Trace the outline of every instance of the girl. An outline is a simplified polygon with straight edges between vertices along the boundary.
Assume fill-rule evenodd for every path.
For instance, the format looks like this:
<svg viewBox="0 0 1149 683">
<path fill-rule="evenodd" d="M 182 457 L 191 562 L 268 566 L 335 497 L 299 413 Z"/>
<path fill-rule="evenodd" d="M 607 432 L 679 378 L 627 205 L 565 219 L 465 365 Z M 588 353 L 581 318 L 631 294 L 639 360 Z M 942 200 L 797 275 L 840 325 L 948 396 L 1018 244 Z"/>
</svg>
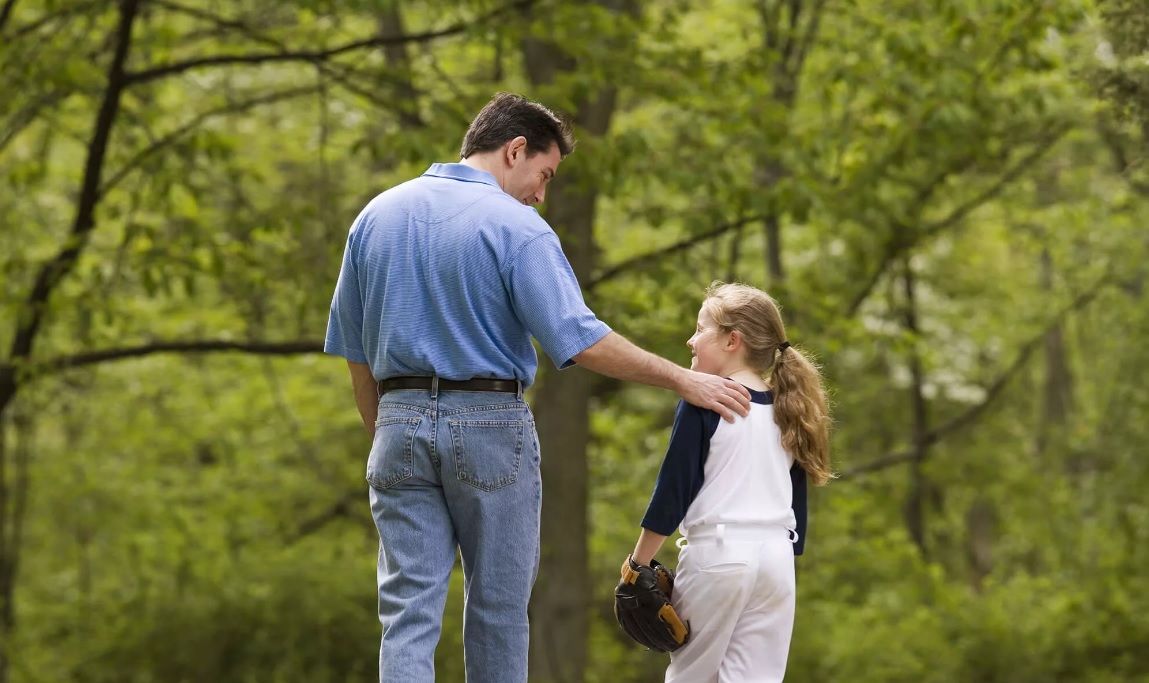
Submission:
<svg viewBox="0 0 1149 683">
<path fill-rule="evenodd" d="M 818 368 L 787 341 L 778 307 L 767 294 L 748 285 L 714 283 L 707 291 L 693 336 L 687 342 L 692 352 L 691 369 L 734 379 L 752 391 L 751 414 L 730 424 L 711 411 L 679 401 L 668 449 L 631 559 L 647 566 L 668 536 L 680 527 L 682 534 L 673 601 L 677 614 L 691 625 L 691 640 L 672 655 L 665 679 L 668 683 L 774 683 L 783 681 L 795 613 L 795 557 L 804 547 L 807 478 L 819 486 L 830 480 L 828 407 Z"/>
</svg>

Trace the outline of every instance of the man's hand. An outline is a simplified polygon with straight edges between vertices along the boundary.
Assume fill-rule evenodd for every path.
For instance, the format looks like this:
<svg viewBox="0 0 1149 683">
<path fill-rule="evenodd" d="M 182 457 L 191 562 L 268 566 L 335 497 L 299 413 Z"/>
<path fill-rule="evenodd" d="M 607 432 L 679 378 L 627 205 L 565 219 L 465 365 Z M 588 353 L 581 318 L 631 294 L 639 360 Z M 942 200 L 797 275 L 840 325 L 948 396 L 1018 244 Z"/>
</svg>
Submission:
<svg viewBox="0 0 1149 683">
<path fill-rule="evenodd" d="M 713 375 L 691 371 L 635 346 L 615 332 L 611 332 L 598 342 L 574 356 L 573 360 L 590 370 L 611 377 L 671 389 L 688 402 L 699 407 L 712 410 L 732 423 L 736 415 L 746 416 L 749 412 L 750 394 L 740 383 Z"/>
<path fill-rule="evenodd" d="M 687 371 L 683 378 L 678 394 L 689 403 L 698 407 L 712 410 L 729 422 L 733 422 L 737 414 L 744 417 L 749 413 L 750 393 L 744 386 L 733 380 L 705 373 Z"/>
<path fill-rule="evenodd" d="M 357 407 L 364 425 L 370 437 L 374 440 L 379 398 L 377 384 L 368 365 L 347 361 L 352 381 L 352 386 Z"/>
</svg>

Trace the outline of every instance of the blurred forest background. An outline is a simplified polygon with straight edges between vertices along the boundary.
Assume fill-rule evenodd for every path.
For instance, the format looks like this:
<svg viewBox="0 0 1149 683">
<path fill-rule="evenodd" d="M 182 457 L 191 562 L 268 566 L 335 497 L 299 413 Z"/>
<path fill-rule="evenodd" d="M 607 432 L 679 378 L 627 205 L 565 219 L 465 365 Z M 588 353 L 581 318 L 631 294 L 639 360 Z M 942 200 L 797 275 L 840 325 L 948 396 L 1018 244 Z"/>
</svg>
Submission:
<svg viewBox="0 0 1149 683">
<path fill-rule="evenodd" d="M 575 115 L 580 143 L 553 183 L 542 211 L 558 232 L 596 313 L 636 343 L 682 363 L 702 291 L 712 279 L 739 279 L 770 290 L 784 305 L 792 340 L 822 361 L 834 399 L 836 482 L 813 493 L 808 553 L 799 560 L 799 609 L 787 680 L 796 683 L 1112 683 L 1149 680 L 1149 473 L 1143 455 L 1149 431 L 1149 166 L 1149 3 L 1138 0 L 285 0 L 0 0 L 0 682 L 318 683 L 374 680 L 379 631 L 374 603 L 377 539 L 366 502 L 367 437 L 356 415 L 344 361 L 320 354 L 330 298 L 350 222 L 370 197 L 440 161 L 454 161 L 469 118 L 499 89 L 519 91 Z M 532 674 L 539 683 L 660 682 L 666 660 L 627 642 L 609 612 L 618 566 L 631 547 L 663 452 L 676 398 L 668 392 L 608 381 L 578 368 L 558 373 L 547 359 L 531 398 L 544 451 L 544 559 L 532 604 Z M 438 658 L 439 681 L 462 681 L 461 584 L 455 577 Z"/>
</svg>

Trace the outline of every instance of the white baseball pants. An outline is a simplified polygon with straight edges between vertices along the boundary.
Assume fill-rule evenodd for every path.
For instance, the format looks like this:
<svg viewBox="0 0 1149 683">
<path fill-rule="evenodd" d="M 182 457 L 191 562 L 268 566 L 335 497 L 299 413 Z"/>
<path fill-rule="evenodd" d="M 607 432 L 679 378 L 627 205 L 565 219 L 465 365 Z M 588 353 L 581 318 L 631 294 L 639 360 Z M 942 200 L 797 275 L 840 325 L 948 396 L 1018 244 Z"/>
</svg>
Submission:
<svg viewBox="0 0 1149 683">
<path fill-rule="evenodd" d="M 761 526 L 718 524 L 693 526 L 679 542 L 680 551 L 672 601 L 681 619 L 691 622 L 691 641 L 673 654 L 666 674 L 665 683 L 780 683 L 784 677 L 794 621 L 796 591 L 793 543 L 797 533 L 779 525 Z"/>
</svg>

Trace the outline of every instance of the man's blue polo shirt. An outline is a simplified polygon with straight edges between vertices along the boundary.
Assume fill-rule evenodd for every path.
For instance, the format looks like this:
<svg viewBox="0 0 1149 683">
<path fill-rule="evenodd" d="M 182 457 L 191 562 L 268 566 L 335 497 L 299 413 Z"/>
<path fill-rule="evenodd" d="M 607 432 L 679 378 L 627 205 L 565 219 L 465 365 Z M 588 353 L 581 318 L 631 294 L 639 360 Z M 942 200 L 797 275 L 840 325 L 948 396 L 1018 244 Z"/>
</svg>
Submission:
<svg viewBox="0 0 1149 683">
<path fill-rule="evenodd" d="M 560 368 L 573 364 L 572 358 L 611 332 L 584 303 L 581 290 L 555 233 L 536 211 L 505 194 L 491 174 L 460 164 L 435 164 L 420 177 L 383 192 L 368 203 L 352 225 L 331 307 L 324 352 L 369 365 L 376 379 L 402 375 L 433 375 L 459 380 L 479 377 L 520 379 L 526 387 L 533 382 L 538 363 L 531 336 Z"/>
</svg>

